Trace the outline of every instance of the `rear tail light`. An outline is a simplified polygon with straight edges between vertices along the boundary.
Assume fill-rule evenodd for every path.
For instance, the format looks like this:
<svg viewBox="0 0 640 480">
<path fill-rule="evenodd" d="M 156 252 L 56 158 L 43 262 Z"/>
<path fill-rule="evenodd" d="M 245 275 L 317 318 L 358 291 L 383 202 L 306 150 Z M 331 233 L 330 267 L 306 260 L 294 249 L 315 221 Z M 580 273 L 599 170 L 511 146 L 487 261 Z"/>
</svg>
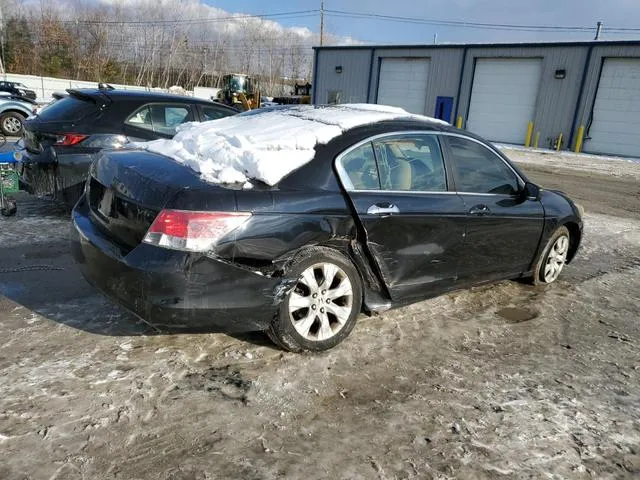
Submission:
<svg viewBox="0 0 640 480">
<path fill-rule="evenodd" d="M 223 237 L 242 226 L 250 217 L 252 213 L 244 212 L 207 212 L 176 210 L 162 210 L 156 218 L 145 236 L 142 242 L 170 249 L 200 252 L 208 251 Z"/>
<path fill-rule="evenodd" d="M 68 133 L 70 134 L 57 135 L 56 145 L 65 146 L 70 146 L 75 145 L 81 142 L 86 139 L 88 135 L 77 134 L 73 133 Z"/>
</svg>

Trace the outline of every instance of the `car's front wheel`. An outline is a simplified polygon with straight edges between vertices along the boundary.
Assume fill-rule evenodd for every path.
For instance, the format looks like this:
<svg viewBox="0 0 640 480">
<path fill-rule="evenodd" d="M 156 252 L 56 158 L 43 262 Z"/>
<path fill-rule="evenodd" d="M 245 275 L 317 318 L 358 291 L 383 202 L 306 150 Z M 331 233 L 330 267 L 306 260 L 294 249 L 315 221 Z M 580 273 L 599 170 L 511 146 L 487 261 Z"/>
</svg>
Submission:
<svg viewBox="0 0 640 480">
<path fill-rule="evenodd" d="M 19 113 L 13 112 L 7 112 L 0 116 L 0 129 L 4 135 L 9 136 L 18 136 L 22 135 L 23 128 L 23 124 L 25 117 Z"/>
<path fill-rule="evenodd" d="M 568 230 L 565 226 L 561 226 L 556 230 L 548 241 L 541 255 L 536 264 L 533 277 L 531 279 L 533 284 L 538 285 L 553 283 L 559 276 L 567 260 L 570 246 L 570 234 Z"/>
<path fill-rule="evenodd" d="M 323 248 L 313 248 L 303 253 L 294 260 L 289 270 L 289 277 L 298 279 L 281 304 L 279 312 L 268 330 L 269 337 L 279 346 L 289 351 L 320 351 L 332 348 L 346 338 L 353 328 L 362 305 L 362 289 L 359 274 L 351 262 L 338 252 Z"/>
</svg>

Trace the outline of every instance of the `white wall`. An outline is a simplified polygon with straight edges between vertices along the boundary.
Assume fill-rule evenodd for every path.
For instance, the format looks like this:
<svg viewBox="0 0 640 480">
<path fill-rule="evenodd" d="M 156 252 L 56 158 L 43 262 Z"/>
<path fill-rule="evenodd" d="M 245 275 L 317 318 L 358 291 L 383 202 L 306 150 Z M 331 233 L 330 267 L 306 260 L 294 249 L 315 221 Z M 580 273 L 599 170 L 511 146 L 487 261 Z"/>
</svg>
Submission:
<svg viewBox="0 0 640 480">
<path fill-rule="evenodd" d="M 193 92 L 193 96 L 197 98 L 201 98 L 203 99 L 210 100 L 213 98 L 217 98 L 218 93 L 221 89 L 220 88 L 200 87 L 195 87 Z"/>
<path fill-rule="evenodd" d="M 64 91 L 69 88 L 97 88 L 98 83 L 94 82 L 65 79 L 6 73 L 3 80 L 23 83 L 30 89 L 35 91 L 38 99 L 44 101 L 49 101 L 52 97 L 52 93 L 56 91 Z M 149 88 L 141 86 L 114 84 L 109 84 L 114 87 L 120 89 L 165 92 L 165 90 L 160 88 Z M 187 94 L 192 94 L 192 92 L 187 92 Z"/>
</svg>

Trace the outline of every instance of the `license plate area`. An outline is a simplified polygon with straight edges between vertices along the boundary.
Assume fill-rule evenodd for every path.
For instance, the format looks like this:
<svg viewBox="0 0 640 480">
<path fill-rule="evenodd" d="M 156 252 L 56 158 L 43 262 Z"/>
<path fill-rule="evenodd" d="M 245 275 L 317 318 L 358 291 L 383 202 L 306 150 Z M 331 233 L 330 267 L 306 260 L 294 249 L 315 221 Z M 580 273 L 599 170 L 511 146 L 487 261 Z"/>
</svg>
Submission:
<svg viewBox="0 0 640 480">
<path fill-rule="evenodd" d="M 99 202 L 97 207 L 98 213 L 100 213 L 103 217 L 108 218 L 113 216 L 113 200 L 114 198 L 112 190 L 104 190 L 102 198 Z"/>
<path fill-rule="evenodd" d="M 130 249 L 140 244 L 143 238 L 158 212 L 136 204 L 128 199 L 122 198 L 113 190 L 104 186 L 93 177 L 91 177 L 87 194 L 90 212 L 93 222 L 105 235 L 122 246 Z"/>
<path fill-rule="evenodd" d="M 90 178 L 89 191 L 89 203 L 91 211 L 99 216 L 102 220 L 107 221 L 113 205 L 113 192 L 107 189 L 94 178 Z"/>
</svg>

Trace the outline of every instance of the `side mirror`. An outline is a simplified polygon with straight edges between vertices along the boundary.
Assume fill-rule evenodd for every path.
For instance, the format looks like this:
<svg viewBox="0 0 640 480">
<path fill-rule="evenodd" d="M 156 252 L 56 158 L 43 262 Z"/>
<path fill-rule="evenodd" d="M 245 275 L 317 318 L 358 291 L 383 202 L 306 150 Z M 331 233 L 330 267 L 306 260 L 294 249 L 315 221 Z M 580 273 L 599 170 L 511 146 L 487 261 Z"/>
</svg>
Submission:
<svg viewBox="0 0 640 480">
<path fill-rule="evenodd" d="M 524 199 L 532 199 L 536 201 L 540 200 L 540 187 L 530 182 L 526 182 L 524 188 L 522 192 Z"/>
</svg>

